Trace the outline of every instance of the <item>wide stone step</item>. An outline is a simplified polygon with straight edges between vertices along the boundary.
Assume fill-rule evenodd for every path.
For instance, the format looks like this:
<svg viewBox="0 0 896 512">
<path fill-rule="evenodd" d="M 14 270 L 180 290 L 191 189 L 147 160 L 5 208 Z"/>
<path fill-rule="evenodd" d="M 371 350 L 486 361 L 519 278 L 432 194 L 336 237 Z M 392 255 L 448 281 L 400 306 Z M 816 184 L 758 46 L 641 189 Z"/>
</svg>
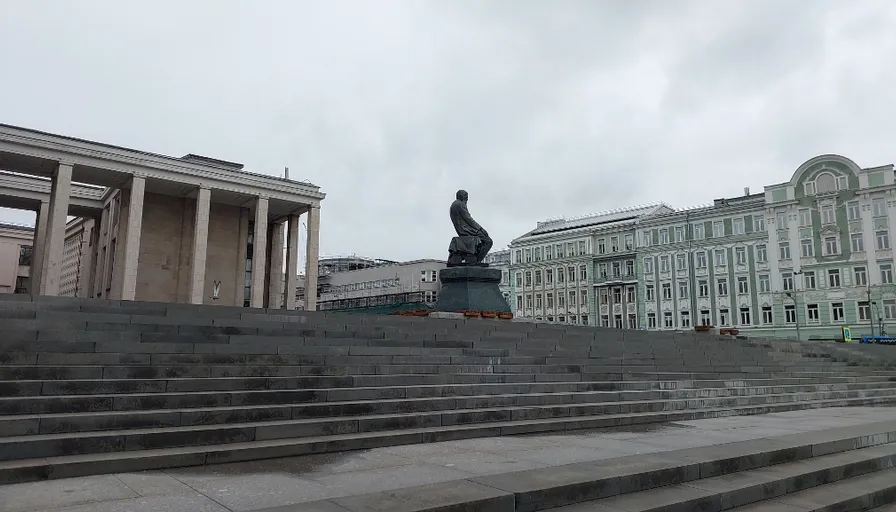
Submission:
<svg viewBox="0 0 896 512">
<path fill-rule="evenodd" d="M 613 427 L 639 424 L 712 418 L 721 416 L 759 414 L 820 407 L 838 407 L 867 405 L 881 402 L 876 398 L 853 399 L 776 404 L 759 406 L 673 411 L 520 421 L 508 421 L 485 424 L 403 429 L 399 432 L 391 431 L 329 435 L 316 437 L 248 441 L 214 445 L 200 444 L 162 449 L 139 449 L 142 439 L 134 439 L 128 451 L 125 439 L 99 446 L 103 451 L 84 455 L 69 455 L 57 457 L 22 459 L 0 462 L 0 484 L 91 475 L 273 458 L 478 437 Z M 818 442 L 816 434 L 799 434 L 800 446 L 783 446 L 776 442 L 759 447 L 746 445 L 738 459 L 737 453 L 728 450 L 727 454 L 713 458 L 727 461 L 719 467 L 744 469 L 756 466 L 757 454 L 769 452 L 780 462 L 808 456 L 815 445 L 828 453 L 861 443 L 865 446 L 896 441 L 896 428 L 891 423 L 852 427 L 847 435 L 837 435 L 825 442 Z M 569 470 L 547 469 L 555 477 L 528 479 L 523 474 L 503 481 L 518 488 L 529 485 L 530 490 L 519 493 L 517 499 L 531 501 L 534 495 L 547 506 L 566 505 L 569 501 L 550 502 L 544 498 L 551 494 L 545 490 L 561 486 L 561 496 L 568 496 L 571 490 L 581 500 L 600 498 L 600 494 L 586 492 L 607 477 L 590 467 L 571 476 Z M 82 452 L 88 442 L 82 443 L 77 440 L 91 436 L 57 436 L 59 446 L 63 445 Z M 627 478 L 630 482 L 663 482 L 667 478 Z M 683 467 L 700 468 L 700 464 L 692 460 Z M 506 489 L 507 484 L 492 482 L 491 487 Z M 699 457 L 701 449 L 688 449 L 688 453 Z M 617 481 L 621 475 L 617 472 L 612 478 Z"/>
<path fill-rule="evenodd" d="M 508 407 L 551 406 L 550 416 L 596 414 L 594 408 L 580 407 L 584 404 L 606 405 L 601 409 L 610 413 L 627 412 L 622 409 L 636 403 L 653 411 L 659 401 L 669 401 L 672 407 L 679 407 L 682 400 L 687 400 L 686 408 L 691 407 L 694 400 L 770 396 L 779 401 L 782 394 L 794 394 L 794 400 L 886 395 L 886 390 L 896 391 L 896 385 L 877 389 L 871 384 L 837 386 L 792 386 L 768 388 L 720 388 L 616 392 L 607 391 L 501 394 L 447 397 L 392 398 L 378 388 L 313 391 L 302 390 L 237 393 L 156 394 L 117 396 L 90 396 L 61 398 L 0 400 L 0 437 L 142 428 L 194 426 L 318 418 L 340 418 L 353 416 L 416 413 L 459 410 L 470 411 Z M 557 406 L 570 405 L 569 412 Z M 624 404 L 622 408 L 611 407 L 617 403 Z"/>
<path fill-rule="evenodd" d="M 648 412 L 769 407 L 789 404 L 796 407 L 809 403 L 846 404 L 855 401 L 864 404 L 896 403 L 896 389 L 849 391 L 695 399 L 691 400 L 666 400 L 564 405 L 462 409 L 424 413 L 403 413 L 346 417 L 255 422 L 218 425 L 152 428 L 64 434 L 42 434 L 0 438 L 0 460 L 14 460 L 107 452 L 208 445 L 349 433 L 383 431 L 462 425 L 484 425 L 502 422 L 633 414 Z"/>
</svg>

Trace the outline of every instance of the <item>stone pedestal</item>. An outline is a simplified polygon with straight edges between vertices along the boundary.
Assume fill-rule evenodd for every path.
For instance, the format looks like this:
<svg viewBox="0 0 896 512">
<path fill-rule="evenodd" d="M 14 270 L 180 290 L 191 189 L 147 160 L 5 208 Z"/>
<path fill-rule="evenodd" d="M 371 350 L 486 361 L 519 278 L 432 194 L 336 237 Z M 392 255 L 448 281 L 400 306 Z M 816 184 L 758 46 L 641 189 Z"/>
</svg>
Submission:
<svg viewBox="0 0 896 512">
<path fill-rule="evenodd" d="M 461 266 L 442 269 L 439 273 L 441 288 L 438 301 L 435 306 L 435 311 L 446 312 L 457 312 L 470 311 L 504 313 L 511 313 L 510 307 L 504 298 L 499 288 L 502 276 L 501 270 L 484 267 Z"/>
</svg>

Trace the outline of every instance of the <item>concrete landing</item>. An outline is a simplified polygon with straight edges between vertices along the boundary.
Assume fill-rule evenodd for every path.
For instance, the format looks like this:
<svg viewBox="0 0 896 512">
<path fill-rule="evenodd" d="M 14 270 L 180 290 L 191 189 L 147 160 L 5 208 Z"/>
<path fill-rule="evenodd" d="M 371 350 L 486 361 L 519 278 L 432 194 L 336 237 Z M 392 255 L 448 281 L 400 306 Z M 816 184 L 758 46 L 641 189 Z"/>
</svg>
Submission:
<svg viewBox="0 0 896 512">
<path fill-rule="evenodd" d="M 640 454 L 654 453 L 868 424 L 896 419 L 896 408 L 884 407 L 875 408 L 854 407 L 806 410 L 751 416 L 739 416 L 608 430 L 527 436 L 487 438 L 381 448 L 369 450 L 145 472 L 103 475 L 0 486 L 0 512 L 211 512 L 248 511 L 497 474 Z"/>
</svg>

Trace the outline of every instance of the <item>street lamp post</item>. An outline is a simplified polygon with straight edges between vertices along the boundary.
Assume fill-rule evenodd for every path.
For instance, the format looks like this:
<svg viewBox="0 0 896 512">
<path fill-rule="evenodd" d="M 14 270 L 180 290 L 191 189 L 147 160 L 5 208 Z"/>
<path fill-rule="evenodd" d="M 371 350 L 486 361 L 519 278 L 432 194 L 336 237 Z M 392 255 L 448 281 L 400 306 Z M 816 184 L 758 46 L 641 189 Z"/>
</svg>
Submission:
<svg viewBox="0 0 896 512">
<path fill-rule="evenodd" d="M 869 310 L 869 321 L 871 338 L 873 343 L 874 337 L 874 324 L 872 307 L 871 294 L 871 286 L 869 285 L 866 289 L 868 306 Z"/>
<path fill-rule="evenodd" d="M 793 300 L 794 304 L 795 314 L 795 320 L 797 335 L 797 339 L 799 340 L 801 339 L 800 330 L 799 318 L 798 313 L 798 303 L 795 295 L 790 292 L 785 292 L 786 295 Z"/>
</svg>

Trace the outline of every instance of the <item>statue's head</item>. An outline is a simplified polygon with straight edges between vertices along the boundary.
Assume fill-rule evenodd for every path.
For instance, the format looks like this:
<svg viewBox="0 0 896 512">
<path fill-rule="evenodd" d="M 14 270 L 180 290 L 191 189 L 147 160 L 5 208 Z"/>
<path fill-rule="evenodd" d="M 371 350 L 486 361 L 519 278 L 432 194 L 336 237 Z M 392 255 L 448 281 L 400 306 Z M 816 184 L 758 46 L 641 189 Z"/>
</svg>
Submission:
<svg viewBox="0 0 896 512">
<path fill-rule="evenodd" d="M 467 202 L 468 198 L 468 193 L 464 190 L 458 190 L 456 194 L 456 199 L 465 202 Z"/>
</svg>

